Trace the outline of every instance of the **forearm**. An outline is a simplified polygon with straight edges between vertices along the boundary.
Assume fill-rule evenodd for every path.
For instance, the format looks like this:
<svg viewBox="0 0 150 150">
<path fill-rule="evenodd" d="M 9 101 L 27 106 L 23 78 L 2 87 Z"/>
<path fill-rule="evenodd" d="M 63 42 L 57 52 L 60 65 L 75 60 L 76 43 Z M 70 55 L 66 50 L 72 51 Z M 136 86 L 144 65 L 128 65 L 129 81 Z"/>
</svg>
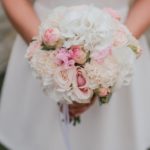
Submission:
<svg viewBox="0 0 150 150">
<path fill-rule="evenodd" d="M 11 22 L 15 28 L 21 35 L 28 44 L 31 41 L 32 37 L 36 35 L 38 31 L 38 27 L 40 23 L 40 21 L 37 16 L 33 8 L 32 4 L 30 0 L 2 0 L 2 3 L 7 14 Z"/>
<path fill-rule="evenodd" d="M 132 7 L 128 15 L 128 17 L 126 21 L 126 24 L 129 29 L 133 34 L 136 38 L 139 38 L 147 29 L 150 25 L 150 0 L 137 0 L 133 6 Z"/>
</svg>

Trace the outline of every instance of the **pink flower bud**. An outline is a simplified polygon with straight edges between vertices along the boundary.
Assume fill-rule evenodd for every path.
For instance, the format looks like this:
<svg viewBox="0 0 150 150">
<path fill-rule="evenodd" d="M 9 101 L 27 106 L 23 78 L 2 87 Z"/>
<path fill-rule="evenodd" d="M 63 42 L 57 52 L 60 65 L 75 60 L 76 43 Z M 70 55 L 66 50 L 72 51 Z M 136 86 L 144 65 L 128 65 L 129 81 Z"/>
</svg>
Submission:
<svg viewBox="0 0 150 150">
<path fill-rule="evenodd" d="M 60 33 L 58 29 L 56 28 L 51 28 L 47 29 L 44 33 L 43 37 L 43 41 L 46 45 L 51 46 L 55 45 L 56 43 L 60 38 Z"/>
<path fill-rule="evenodd" d="M 99 91 L 99 96 L 103 97 L 107 96 L 110 92 L 111 91 L 107 88 L 100 88 Z"/>
</svg>

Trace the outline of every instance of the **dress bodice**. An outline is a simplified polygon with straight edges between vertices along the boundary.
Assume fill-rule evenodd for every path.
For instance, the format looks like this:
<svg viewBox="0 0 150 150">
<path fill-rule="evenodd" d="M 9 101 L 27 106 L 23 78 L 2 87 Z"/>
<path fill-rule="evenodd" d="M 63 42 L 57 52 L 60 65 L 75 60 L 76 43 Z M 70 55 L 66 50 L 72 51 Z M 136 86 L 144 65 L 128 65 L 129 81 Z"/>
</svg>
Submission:
<svg viewBox="0 0 150 150">
<path fill-rule="evenodd" d="M 122 21 L 124 21 L 127 15 L 129 6 L 128 8 L 129 2 L 132 0 L 35 0 L 35 8 L 37 12 L 37 13 L 41 20 L 45 20 L 44 19 L 47 15 L 48 11 L 58 6 L 74 6 L 72 5 L 92 4 L 96 6 L 101 8 L 106 7 L 110 7 L 114 8 L 120 12 L 119 14 L 122 16 Z"/>
<path fill-rule="evenodd" d="M 48 8 L 53 8 L 57 6 L 64 5 L 68 6 L 73 5 L 88 4 L 94 4 L 94 5 L 102 7 L 107 6 L 118 8 L 122 7 L 127 6 L 130 0 L 36 0 L 39 2 L 44 5 L 50 7 Z"/>
</svg>

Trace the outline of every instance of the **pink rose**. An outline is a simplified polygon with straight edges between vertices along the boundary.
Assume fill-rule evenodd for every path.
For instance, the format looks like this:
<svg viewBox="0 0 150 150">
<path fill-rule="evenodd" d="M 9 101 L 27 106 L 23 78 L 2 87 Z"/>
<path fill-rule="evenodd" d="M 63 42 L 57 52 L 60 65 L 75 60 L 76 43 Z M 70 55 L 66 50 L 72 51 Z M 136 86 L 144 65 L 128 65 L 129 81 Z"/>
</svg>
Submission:
<svg viewBox="0 0 150 150">
<path fill-rule="evenodd" d="M 84 64 L 86 61 L 87 54 L 86 53 L 82 48 L 81 46 L 72 46 L 70 50 L 69 51 L 71 55 L 71 56 L 74 60 L 76 63 L 80 64 Z"/>
<path fill-rule="evenodd" d="M 77 77 L 77 81 L 78 87 L 81 87 L 85 85 L 86 83 L 86 81 L 81 72 L 78 72 Z"/>
<path fill-rule="evenodd" d="M 37 50 L 41 48 L 41 42 L 37 40 L 33 41 L 32 41 L 29 46 L 27 50 L 27 52 L 25 56 L 26 58 L 30 60 L 30 58 L 31 60 L 33 56 Z"/>
<path fill-rule="evenodd" d="M 110 89 L 108 88 L 100 88 L 98 91 L 98 95 L 101 97 L 105 97 L 106 96 L 110 93 Z"/>
<path fill-rule="evenodd" d="M 112 17 L 118 20 L 122 19 L 121 18 L 119 14 L 118 15 L 117 11 L 111 8 L 104 8 L 104 11 L 111 15 Z"/>
<path fill-rule="evenodd" d="M 60 33 L 58 29 L 56 28 L 48 28 L 44 33 L 43 37 L 43 41 L 46 45 L 50 46 L 54 46 L 58 41 L 60 38 Z"/>
<path fill-rule="evenodd" d="M 56 64 L 65 68 L 66 69 L 70 68 L 70 67 L 74 66 L 75 62 L 72 57 L 68 50 L 64 48 L 60 48 L 62 49 L 59 49 L 57 54 L 56 55 Z"/>
<path fill-rule="evenodd" d="M 89 83 L 88 78 L 84 69 L 80 67 L 78 67 L 77 66 L 76 71 L 73 81 L 73 91 L 77 98 L 77 101 L 80 103 L 85 103 L 89 102 L 92 96 L 93 96 L 93 92 L 89 87 Z"/>
<path fill-rule="evenodd" d="M 108 48 L 105 48 L 97 52 L 95 52 L 90 56 L 99 63 L 103 63 L 105 58 L 111 55 L 112 53 L 112 48 L 110 47 L 106 47 Z"/>
</svg>

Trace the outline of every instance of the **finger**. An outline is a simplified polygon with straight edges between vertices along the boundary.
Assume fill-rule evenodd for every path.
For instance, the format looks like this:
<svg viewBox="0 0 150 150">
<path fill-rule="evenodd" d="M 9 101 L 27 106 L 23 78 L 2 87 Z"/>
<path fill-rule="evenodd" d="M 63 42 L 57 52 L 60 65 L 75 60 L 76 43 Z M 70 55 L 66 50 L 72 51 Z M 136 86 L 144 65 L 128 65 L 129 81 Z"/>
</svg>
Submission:
<svg viewBox="0 0 150 150">
<path fill-rule="evenodd" d="M 93 96 L 91 100 L 91 104 L 94 104 L 97 99 L 97 96 Z"/>
<path fill-rule="evenodd" d="M 88 107 L 92 107 L 90 106 L 92 105 L 95 103 L 96 99 L 96 96 L 95 98 L 94 96 L 91 102 L 91 103 L 85 105 L 81 105 L 77 107 L 72 106 L 71 105 L 70 110 L 74 112 L 72 113 L 82 113 L 86 111 L 86 110 L 90 108 Z"/>
<path fill-rule="evenodd" d="M 85 106 L 87 106 L 91 103 L 83 103 L 85 104 L 81 103 L 74 103 L 68 106 L 71 108 L 81 108 Z"/>
<path fill-rule="evenodd" d="M 76 107 L 84 107 L 85 105 L 85 107 L 90 105 L 94 103 L 96 101 L 97 97 L 98 96 L 93 96 L 90 101 L 89 103 L 79 103 L 75 102 L 69 106 Z"/>
<path fill-rule="evenodd" d="M 86 109 L 85 108 L 83 109 L 71 109 L 69 112 L 72 114 L 79 114 L 83 113 Z"/>
<path fill-rule="evenodd" d="M 87 107 L 91 104 L 89 103 L 83 103 L 85 104 L 81 103 L 74 103 L 70 105 L 69 104 L 69 108 L 77 109 L 80 108 Z"/>
<path fill-rule="evenodd" d="M 81 114 L 82 114 L 86 111 L 82 112 L 74 112 L 76 113 L 72 112 L 69 113 L 71 119 L 72 118 L 81 116 Z"/>
<path fill-rule="evenodd" d="M 73 107 L 69 108 L 69 111 L 73 112 L 77 113 L 75 112 L 80 112 L 84 111 L 84 108 L 86 107 L 80 107 L 76 108 Z"/>
<path fill-rule="evenodd" d="M 78 112 L 83 112 L 87 110 L 96 100 L 95 96 L 90 103 L 86 104 L 82 105 L 84 104 L 80 105 L 82 104 L 75 105 L 77 104 L 73 105 L 70 105 L 69 108 L 71 111 Z"/>
<path fill-rule="evenodd" d="M 79 114 L 81 114 L 85 112 L 90 106 L 88 106 L 84 107 L 75 109 L 70 109 L 69 112 L 74 115 Z"/>
</svg>

